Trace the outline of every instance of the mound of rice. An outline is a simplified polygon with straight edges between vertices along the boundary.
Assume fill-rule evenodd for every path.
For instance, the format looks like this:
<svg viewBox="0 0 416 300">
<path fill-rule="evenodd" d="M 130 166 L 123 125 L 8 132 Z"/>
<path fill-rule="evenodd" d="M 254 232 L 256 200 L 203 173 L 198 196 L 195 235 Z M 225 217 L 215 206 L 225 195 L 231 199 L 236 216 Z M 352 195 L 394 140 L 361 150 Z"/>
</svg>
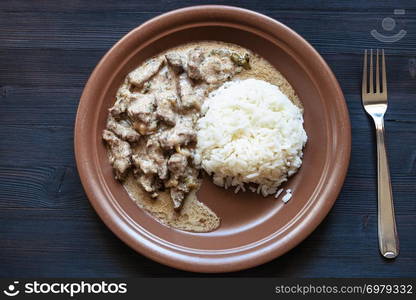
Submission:
<svg viewBox="0 0 416 300">
<path fill-rule="evenodd" d="M 202 107 L 202 115 L 197 124 L 197 149 L 196 158 L 200 161 L 203 168 L 208 174 L 213 175 L 214 184 L 227 188 L 232 186 L 236 187 L 235 191 L 246 190 L 245 184 L 256 183 L 259 187 L 249 185 L 249 189 L 265 196 L 276 193 L 279 185 L 298 170 L 302 162 L 302 149 L 308 139 L 303 126 L 302 110 L 296 106 L 280 91 L 278 87 L 261 80 L 251 79 L 228 82 L 210 94 Z"/>
</svg>

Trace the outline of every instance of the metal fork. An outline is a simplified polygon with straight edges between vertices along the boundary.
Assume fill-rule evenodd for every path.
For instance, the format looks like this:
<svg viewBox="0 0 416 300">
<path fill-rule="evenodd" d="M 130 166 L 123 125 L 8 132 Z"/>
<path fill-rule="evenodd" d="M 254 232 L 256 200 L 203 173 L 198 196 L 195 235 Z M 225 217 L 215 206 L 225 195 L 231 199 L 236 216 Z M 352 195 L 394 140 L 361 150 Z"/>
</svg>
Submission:
<svg viewBox="0 0 416 300">
<path fill-rule="evenodd" d="M 395 258 L 399 253 L 399 243 L 396 226 L 391 185 L 389 168 L 384 138 L 384 115 L 387 109 L 387 86 L 386 71 L 384 49 L 382 51 L 382 79 L 380 83 L 379 52 L 377 48 L 376 59 L 376 70 L 375 79 L 376 85 L 374 91 L 373 79 L 373 51 L 371 48 L 370 53 L 370 60 L 369 77 L 367 74 L 367 50 L 365 50 L 363 71 L 362 88 L 362 101 L 365 111 L 371 116 L 374 121 L 376 130 L 377 142 L 378 188 L 378 228 L 379 246 L 381 254 L 386 258 Z M 369 80 L 369 86 L 367 83 Z"/>
</svg>

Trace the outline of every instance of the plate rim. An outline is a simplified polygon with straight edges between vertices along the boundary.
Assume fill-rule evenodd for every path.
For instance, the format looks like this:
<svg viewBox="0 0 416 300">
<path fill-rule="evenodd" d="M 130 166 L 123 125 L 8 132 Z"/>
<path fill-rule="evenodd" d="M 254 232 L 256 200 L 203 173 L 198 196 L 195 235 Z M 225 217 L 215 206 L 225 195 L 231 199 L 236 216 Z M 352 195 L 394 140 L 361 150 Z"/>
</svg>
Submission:
<svg viewBox="0 0 416 300">
<path fill-rule="evenodd" d="M 104 56 L 97 65 L 90 76 L 81 96 L 76 117 L 74 135 L 74 142 L 76 163 L 83 187 L 91 204 L 100 217 L 111 231 L 132 248 L 147 257 L 158 262 L 175 268 L 193 272 L 218 273 L 237 271 L 253 267 L 267 262 L 285 253 L 296 246 L 314 231 L 327 215 L 335 202 L 342 187 L 348 170 L 351 150 L 351 126 L 347 106 L 341 89 L 337 80 L 329 67 L 320 55 L 310 44 L 294 31 L 282 23 L 264 15 L 253 11 L 233 6 L 215 5 L 198 5 L 179 9 L 168 12 L 153 18 L 132 30 L 120 39 Z M 343 123 L 339 129 L 342 133 L 343 150 L 337 161 L 342 166 L 336 170 L 336 174 L 329 177 L 332 183 L 329 188 L 324 189 L 325 195 L 314 206 L 315 213 L 304 216 L 301 220 L 293 220 L 298 223 L 296 232 L 282 241 L 273 241 L 267 245 L 263 245 L 261 251 L 244 253 L 236 257 L 232 256 L 225 259 L 219 255 L 215 258 L 201 258 L 190 250 L 180 246 L 170 248 L 155 236 L 143 229 L 138 227 L 120 207 L 117 209 L 117 202 L 111 193 L 102 186 L 92 184 L 97 181 L 102 183 L 103 179 L 100 170 L 92 170 L 94 163 L 88 161 L 84 150 L 89 151 L 81 141 L 81 136 L 86 133 L 85 118 L 85 107 L 92 89 L 106 61 L 111 54 L 131 37 L 142 31 L 153 32 L 159 27 L 166 27 L 166 23 L 174 19 L 184 22 L 195 14 L 215 19 L 218 15 L 234 18 L 238 15 L 246 17 L 247 22 L 257 21 L 262 26 L 268 26 L 278 31 L 285 31 L 293 39 L 291 42 L 302 48 L 314 57 L 314 64 L 322 67 L 336 95 L 338 114 Z M 101 201 L 105 198 L 111 202 Z M 96 181 L 91 180 L 92 176 Z"/>
</svg>

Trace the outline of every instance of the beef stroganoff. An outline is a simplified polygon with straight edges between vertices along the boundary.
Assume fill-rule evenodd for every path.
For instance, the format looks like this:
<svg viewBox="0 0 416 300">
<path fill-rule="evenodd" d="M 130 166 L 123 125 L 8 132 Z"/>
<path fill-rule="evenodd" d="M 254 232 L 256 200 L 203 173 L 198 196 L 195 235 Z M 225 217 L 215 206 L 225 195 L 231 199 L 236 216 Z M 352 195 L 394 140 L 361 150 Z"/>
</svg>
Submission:
<svg viewBox="0 0 416 300">
<path fill-rule="evenodd" d="M 116 96 L 115 104 L 110 108 L 106 128 L 103 133 L 103 139 L 107 145 L 109 160 L 114 170 L 115 178 L 121 182 L 131 197 L 137 204 L 155 217 L 161 222 L 174 228 L 197 232 L 205 232 L 215 230 L 220 224 L 220 219 L 213 211 L 197 199 L 196 194 L 201 184 L 201 173 L 204 165 L 198 152 L 198 121 L 207 113 L 200 111 L 207 97 L 224 85 L 254 79 L 264 81 L 280 89 L 301 113 L 302 106 L 292 87 L 278 71 L 265 60 L 248 49 L 232 44 L 214 41 L 205 41 L 187 44 L 171 49 L 146 61 L 127 75 Z"/>
</svg>

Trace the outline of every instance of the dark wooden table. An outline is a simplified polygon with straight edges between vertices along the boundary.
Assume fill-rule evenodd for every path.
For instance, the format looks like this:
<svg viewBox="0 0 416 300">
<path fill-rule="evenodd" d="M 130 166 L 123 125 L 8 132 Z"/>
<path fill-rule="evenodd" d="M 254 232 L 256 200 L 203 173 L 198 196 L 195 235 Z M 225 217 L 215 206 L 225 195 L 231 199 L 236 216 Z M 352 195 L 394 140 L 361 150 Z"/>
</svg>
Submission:
<svg viewBox="0 0 416 300">
<path fill-rule="evenodd" d="M 200 276 L 160 265 L 134 252 L 107 229 L 90 206 L 80 182 L 74 161 L 73 132 L 76 110 L 81 92 L 93 68 L 110 47 L 127 32 L 149 19 L 172 9 L 211 1 L 136 1 L 45 1 L 1 0 L 0 5 L 0 277 L 31 277 L 168 276 Z M 263 13 L 288 25 L 310 42 L 326 60 L 339 80 L 348 104 L 352 126 L 352 156 L 348 175 L 343 189 L 332 211 L 313 234 L 289 253 L 267 264 L 248 270 L 221 276 L 336 277 L 396 277 L 416 275 L 416 27 L 416 4 L 413 0 L 403 1 L 287 1 L 238 0 L 213 2 L 244 7 Z M 386 48 L 388 56 L 389 108 L 386 118 L 386 129 L 397 220 L 401 246 L 400 256 L 394 261 L 386 261 L 379 255 L 377 236 L 377 206 L 375 140 L 373 126 L 361 107 L 360 88 L 363 48 Z M 381 43 L 369 35 L 372 28 L 390 36 L 402 29 L 407 31 L 407 36 L 394 43 Z M 396 26 L 390 33 L 382 28 L 382 20 L 387 17 L 395 18 Z M 394 9 L 405 9 L 405 15 L 394 15 Z"/>
</svg>

